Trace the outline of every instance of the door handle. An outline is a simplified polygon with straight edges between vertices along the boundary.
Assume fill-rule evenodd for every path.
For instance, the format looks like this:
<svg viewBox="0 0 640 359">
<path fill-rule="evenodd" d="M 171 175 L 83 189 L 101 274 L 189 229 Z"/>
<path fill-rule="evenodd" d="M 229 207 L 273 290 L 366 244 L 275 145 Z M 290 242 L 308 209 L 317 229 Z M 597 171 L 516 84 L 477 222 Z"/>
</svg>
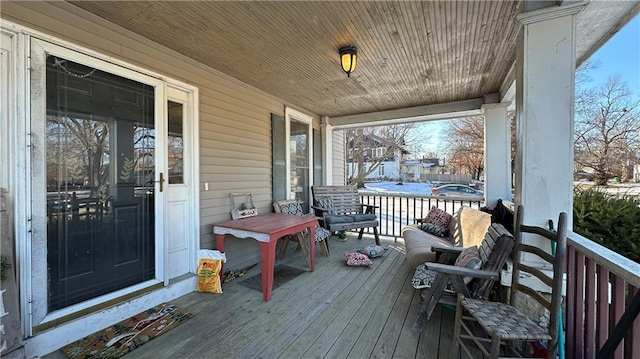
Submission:
<svg viewBox="0 0 640 359">
<path fill-rule="evenodd" d="M 159 184 L 159 192 L 163 192 L 163 184 L 165 180 L 164 181 L 164 177 L 162 171 L 159 175 L 159 180 L 154 182 L 158 182 Z"/>
</svg>

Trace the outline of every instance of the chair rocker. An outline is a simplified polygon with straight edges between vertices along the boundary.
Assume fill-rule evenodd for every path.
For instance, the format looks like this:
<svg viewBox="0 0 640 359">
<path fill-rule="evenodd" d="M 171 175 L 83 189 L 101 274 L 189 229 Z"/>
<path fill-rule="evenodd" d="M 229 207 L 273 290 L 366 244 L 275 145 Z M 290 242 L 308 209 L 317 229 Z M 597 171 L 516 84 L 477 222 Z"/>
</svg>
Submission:
<svg viewBox="0 0 640 359">
<path fill-rule="evenodd" d="M 480 269 L 473 269 L 454 265 L 457 257 L 463 252 L 464 248 L 452 247 L 432 247 L 432 251 L 436 252 L 438 259 L 438 263 L 427 262 L 417 268 L 412 283 L 416 289 L 422 289 L 417 283 L 432 283 L 427 288 L 423 289 L 421 296 L 423 300 L 421 306 L 420 311 L 413 324 L 412 331 L 421 332 L 431 317 L 437 304 L 448 304 L 453 308 L 456 303 L 456 295 L 460 294 L 465 297 L 487 299 L 496 281 L 500 280 L 500 273 L 514 245 L 514 237 L 500 224 L 494 223 L 488 229 L 479 249 L 480 258 L 482 262 Z"/>
<path fill-rule="evenodd" d="M 291 240 L 296 240 L 300 249 L 309 265 L 309 252 L 307 234 L 306 232 L 301 232 L 291 236 L 286 236 L 283 243 L 281 245 L 281 249 L 279 254 L 280 258 L 284 256 L 287 246 Z M 274 209 L 276 213 L 281 213 L 285 214 L 298 215 L 302 216 L 305 215 L 302 209 L 300 202 L 295 200 L 282 200 L 274 203 Z M 329 250 L 327 240 L 332 233 L 321 227 L 316 227 L 315 234 L 315 243 L 320 244 L 320 248 L 324 256 L 329 256 Z"/>
<path fill-rule="evenodd" d="M 498 358 L 503 347 L 502 353 L 511 357 L 522 355 L 515 349 L 515 344 L 521 342 L 529 342 L 548 341 L 546 358 L 555 358 L 560 346 L 558 338 L 560 327 L 563 276 L 566 253 L 567 237 L 567 213 L 560 213 L 557 233 L 543 228 L 523 225 L 523 206 L 518 206 L 516 216 L 514 258 L 510 298 L 508 304 L 458 296 L 452 351 L 452 357 L 456 357 L 461 349 L 461 357 L 478 357 L 470 353 L 470 346 L 474 345 L 485 357 Z M 549 311 L 549 323 L 546 328 L 529 318 L 516 308 L 516 298 L 523 294 L 528 295 Z M 522 243 L 523 233 L 536 234 L 550 241 L 548 248 L 555 246 L 555 256 L 540 248 Z M 539 280 L 551 288 L 551 300 L 548 299 L 524 283 L 520 278 L 529 278 L 528 283 Z M 525 253 L 539 257 L 544 265 L 534 267 L 521 263 L 522 258 Z M 538 268 L 553 268 L 553 279 L 551 277 Z"/>
</svg>

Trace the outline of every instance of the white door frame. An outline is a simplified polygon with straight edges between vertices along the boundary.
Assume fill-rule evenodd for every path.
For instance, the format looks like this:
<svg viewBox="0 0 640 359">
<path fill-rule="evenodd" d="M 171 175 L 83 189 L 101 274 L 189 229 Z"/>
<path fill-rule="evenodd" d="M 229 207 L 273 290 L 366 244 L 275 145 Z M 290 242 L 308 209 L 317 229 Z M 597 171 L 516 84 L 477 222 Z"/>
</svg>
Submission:
<svg viewBox="0 0 640 359">
<path fill-rule="evenodd" d="M 18 77 L 17 86 L 24 91 L 18 100 L 17 111 L 30 120 L 23 132 L 18 126 L 11 127 L 12 137 L 18 139 L 17 144 L 25 142 L 25 149 L 17 148 L 18 152 L 24 151 L 26 159 L 35 158 L 34 164 L 17 162 L 11 165 L 18 183 L 24 183 L 24 189 L 16 185 L 16 198 L 22 198 L 28 203 L 15 206 L 25 208 L 25 216 L 20 216 L 21 209 L 16 207 L 16 239 L 25 239 L 16 251 L 20 262 L 20 279 L 23 328 L 25 337 L 34 335 L 33 328 L 59 319 L 82 310 L 159 283 L 169 286 L 166 240 L 164 234 L 163 206 L 156 206 L 156 229 L 155 279 L 49 313 L 46 309 L 47 280 L 41 280 L 47 276 L 46 259 L 46 231 L 42 231 L 46 218 L 45 203 L 31 204 L 35 198 L 32 194 L 45 193 L 45 180 L 30 182 L 30 178 L 42 177 L 42 173 L 33 173 L 33 165 L 40 165 L 35 161 L 44 161 L 43 148 L 32 145 L 42 141 L 45 117 L 44 81 L 34 83 L 32 79 L 38 76 L 43 79 L 45 69 L 42 59 L 33 58 L 30 49 L 34 48 L 43 58 L 45 53 L 50 53 L 153 86 L 155 90 L 154 109 L 156 122 L 164 125 L 157 128 L 157 137 L 166 136 L 166 85 L 188 92 L 191 123 L 185 129 L 189 151 L 185 151 L 185 157 L 190 159 L 188 179 L 190 188 L 188 209 L 189 213 L 187 225 L 191 260 L 195 262 L 195 254 L 199 245 L 199 188 L 198 91 L 195 87 L 145 71 L 127 64 L 46 36 L 21 35 L 20 56 L 16 56 Z M 157 156 L 165 169 L 167 156 L 162 139 L 157 145 Z M 156 184 L 156 202 L 164 204 L 165 199 Z M 32 70 L 20 77 L 20 68 Z M 195 271 L 195 263 L 190 270 Z M 11 122 L 17 121 L 17 115 Z"/>
<path fill-rule="evenodd" d="M 308 125 L 307 137 L 308 136 L 307 154 L 309 162 L 309 171 L 308 175 L 309 181 L 309 186 L 307 196 L 310 199 L 309 204 L 311 207 L 312 203 L 311 187 L 313 184 L 313 155 L 312 157 L 313 144 L 312 127 L 313 117 L 300 111 L 287 107 L 285 109 L 285 134 L 286 142 L 285 140 L 286 170 L 286 193 L 287 199 L 290 199 L 291 191 L 291 163 L 290 165 L 291 158 L 290 153 L 291 149 L 290 142 L 290 137 L 291 119 Z M 309 211 L 312 208 L 308 208 Z"/>
</svg>

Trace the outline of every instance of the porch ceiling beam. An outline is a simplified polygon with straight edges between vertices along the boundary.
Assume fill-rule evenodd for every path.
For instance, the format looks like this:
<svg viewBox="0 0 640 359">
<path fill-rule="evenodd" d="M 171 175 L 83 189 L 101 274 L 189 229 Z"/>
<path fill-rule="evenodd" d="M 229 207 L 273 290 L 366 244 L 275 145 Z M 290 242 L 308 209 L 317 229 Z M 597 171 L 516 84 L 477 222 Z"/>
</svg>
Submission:
<svg viewBox="0 0 640 359">
<path fill-rule="evenodd" d="M 461 101 L 440 104 L 420 106 L 400 109 L 374 112 L 352 115 L 334 117 L 329 120 L 334 129 L 341 129 L 365 126 L 366 125 L 386 125 L 424 121 L 449 119 L 483 114 L 482 105 L 489 101 L 485 99 L 495 97 L 487 95 L 483 98 L 479 98 Z"/>
</svg>

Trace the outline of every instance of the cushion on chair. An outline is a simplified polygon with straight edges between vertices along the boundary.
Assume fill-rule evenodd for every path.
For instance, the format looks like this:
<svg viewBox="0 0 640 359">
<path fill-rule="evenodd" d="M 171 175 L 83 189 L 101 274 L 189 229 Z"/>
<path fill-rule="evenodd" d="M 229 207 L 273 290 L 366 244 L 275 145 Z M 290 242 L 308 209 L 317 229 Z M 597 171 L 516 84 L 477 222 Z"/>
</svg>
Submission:
<svg viewBox="0 0 640 359">
<path fill-rule="evenodd" d="M 432 223 L 442 227 L 447 227 L 449 223 L 452 218 L 452 215 L 442 210 L 435 206 L 432 206 L 429 212 L 423 221 L 427 223 Z"/>
<path fill-rule="evenodd" d="M 426 232 L 440 237 L 444 237 L 448 236 L 449 232 L 448 228 L 432 223 L 423 223 L 419 225 L 420 229 Z"/>
<path fill-rule="evenodd" d="M 376 220 L 377 218 L 378 217 L 374 214 L 350 214 L 346 215 L 352 218 L 354 222 L 361 222 L 371 220 Z"/>
<path fill-rule="evenodd" d="M 316 227 L 315 234 L 315 240 L 316 242 L 320 242 L 327 239 L 331 236 L 331 231 L 328 230 L 322 227 Z"/>
<path fill-rule="evenodd" d="M 480 257 L 479 249 L 475 246 L 464 249 L 460 254 L 459 254 L 454 264 L 455 266 L 468 268 L 471 269 L 480 269 L 482 266 L 482 261 Z M 464 277 L 463 282 L 468 285 L 474 277 Z"/>
<path fill-rule="evenodd" d="M 427 263 L 417 266 L 416 270 L 412 279 L 412 286 L 416 289 L 421 289 L 430 288 L 432 283 L 435 279 L 436 273 L 438 272 L 426 268 Z M 453 288 L 451 282 L 448 282 L 444 291 L 453 292 Z"/>
<path fill-rule="evenodd" d="M 353 223 L 354 221 L 355 220 L 351 217 L 346 215 L 327 215 L 325 216 L 325 220 L 328 224 L 349 223 Z"/>
<path fill-rule="evenodd" d="M 300 203 L 298 202 L 290 202 L 292 203 L 288 203 L 280 205 L 280 209 L 281 213 L 286 214 L 297 215 L 301 216 L 304 215 L 302 207 Z"/>
<path fill-rule="evenodd" d="M 335 211 L 332 199 L 329 197 L 319 197 L 315 199 L 316 203 L 316 205 L 326 210 L 327 210 L 327 214 L 335 214 Z"/>
<path fill-rule="evenodd" d="M 346 260 L 346 264 L 349 266 L 370 266 L 372 265 L 372 261 L 365 255 L 361 253 L 353 252 L 349 253 L 345 253 Z"/>
</svg>

